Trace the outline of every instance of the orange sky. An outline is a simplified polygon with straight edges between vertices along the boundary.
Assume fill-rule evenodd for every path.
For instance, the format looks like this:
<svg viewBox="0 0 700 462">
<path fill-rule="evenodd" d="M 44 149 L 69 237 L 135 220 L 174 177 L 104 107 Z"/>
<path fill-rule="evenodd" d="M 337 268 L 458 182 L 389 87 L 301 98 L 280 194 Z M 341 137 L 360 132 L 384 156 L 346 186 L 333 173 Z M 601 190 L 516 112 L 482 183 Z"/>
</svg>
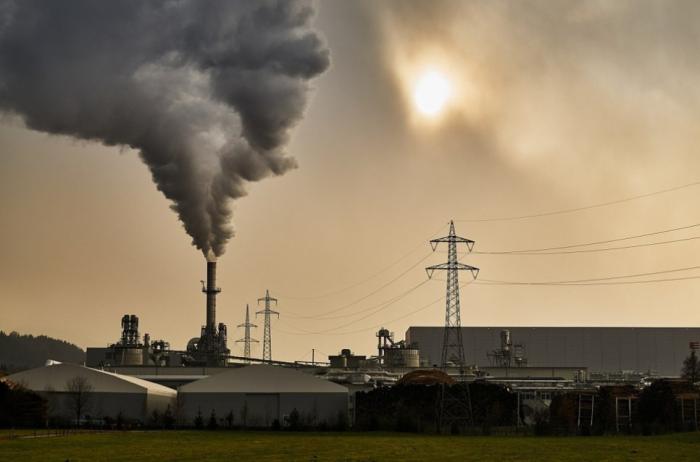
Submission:
<svg viewBox="0 0 700 462">
<path fill-rule="evenodd" d="M 427 278 L 422 267 L 445 260 L 446 253 L 429 254 L 428 238 L 447 231 L 448 220 L 530 214 L 609 201 L 698 181 L 700 159 L 697 155 L 699 100 L 696 26 L 686 18 L 698 16 L 693 3 L 680 4 L 672 11 L 636 2 L 562 2 L 552 9 L 551 3 L 443 2 L 425 12 L 421 2 L 394 3 L 320 1 L 315 22 L 332 54 L 332 67 L 314 82 L 311 103 L 288 148 L 301 167 L 284 175 L 249 186 L 250 195 L 236 202 L 234 220 L 236 232 L 219 264 L 218 320 L 228 324 L 231 349 L 237 354 L 245 308 L 268 290 L 279 299 L 280 321 L 273 321 L 273 359 L 310 359 L 310 349 L 331 355 L 346 346 L 362 354 L 374 354 L 376 326 L 383 325 L 401 337 L 409 325 L 441 325 L 445 307 L 440 303 L 393 322 L 444 295 L 444 280 L 425 283 L 395 303 L 362 320 L 375 307 L 415 287 Z M 118 340 L 122 313 L 138 314 L 142 330 L 179 348 L 198 333 L 206 311 L 199 284 L 206 266 L 135 152 L 28 131 L 16 118 L 5 116 L 0 129 L 0 329 L 60 337 L 83 346 L 102 346 Z M 656 284 L 570 287 L 467 286 L 462 295 L 462 325 L 575 325 L 700 326 L 700 283 L 689 280 Z M 476 240 L 476 251 L 548 247 L 609 239 L 699 223 L 696 199 L 700 186 L 577 213 L 506 222 L 457 222 L 457 234 Z M 698 240 L 681 243 L 599 253 L 546 256 L 473 255 L 463 260 L 481 268 L 480 278 L 517 281 L 543 281 L 595 278 L 700 265 Z M 422 66 L 441 66 L 455 87 L 471 94 L 453 105 L 439 122 L 429 124 L 416 117 L 405 88 Z M 693 229 L 633 243 L 696 236 Z M 389 270 L 350 289 L 334 293 L 367 278 L 405 256 Z"/>
</svg>

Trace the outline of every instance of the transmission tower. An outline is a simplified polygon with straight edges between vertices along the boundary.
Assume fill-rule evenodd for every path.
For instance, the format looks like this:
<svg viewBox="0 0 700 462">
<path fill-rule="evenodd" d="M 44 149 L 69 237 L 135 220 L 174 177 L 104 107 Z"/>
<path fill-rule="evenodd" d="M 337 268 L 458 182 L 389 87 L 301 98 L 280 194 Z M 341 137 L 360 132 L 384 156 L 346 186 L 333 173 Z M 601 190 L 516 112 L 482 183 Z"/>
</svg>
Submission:
<svg viewBox="0 0 700 462">
<path fill-rule="evenodd" d="M 441 362 L 442 369 L 446 371 L 450 362 L 459 366 L 460 378 L 464 377 L 465 359 L 461 331 L 460 302 L 458 274 L 460 270 L 469 270 L 475 279 L 480 269 L 457 262 L 457 244 L 466 244 L 469 252 L 473 249 L 474 241 L 457 236 L 455 232 L 453 220 L 451 222 L 448 236 L 431 240 L 431 246 L 434 252 L 440 243 L 448 243 L 448 259 L 447 263 L 426 267 L 429 279 L 436 270 L 447 270 L 446 308 L 445 324 Z M 454 385 L 442 385 L 438 396 L 439 400 L 439 410 L 438 431 L 448 428 L 453 431 L 468 425 L 473 425 L 473 417 L 469 383 L 458 383 Z"/>
<path fill-rule="evenodd" d="M 258 299 L 258 306 L 261 301 L 265 301 L 265 309 L 260 311 L 256 312 L 256 316 L 259 314 L 264 314 L 264 328 L 263 351 L 263 360 L 271 360 L 271 324 L 270 315 L 275 314 L 279 317 L 279 313 L 270 309 L 270 302 L 274 302 L 277 306 L 277 299 L 270 297 L 269 290 L 266 290 L 266 296 Z"/>
<path fill-rule="evenodd" d="M 246 358 L 246 362 L 250 364 L 251 352 L 250 347 L 251 342 L 254 343 L 258 343 L 258 340 L 251 338 L 250 332 L 250 328 L 253 327 L 257 328 L 257 325 L 250 323 L 249 316 L 249 307 L 246 303 L 246 312 L 245 321 L 243 324 L 239 324 L 237 327 L 244 327 L 244 338 L 236 341 L 236 343 L 244 342 L 244 357 Z"/>
<path fill-rule="evenodd" d="M 466 244 L 468 251 L 471 252 L 476 242 L 456 235 L 453 221 L 451 221 L 448 236 L 431 240 L 431 246 L 434 252 L 440 243 L 448 243 L 448 262 L 427 267 L 426 271 L 430 279 L 434 271 L 439 270 L 447 271 L 446 300 L 445 326 L 441 359 L 441 368 L 446 369 L 449 363 L 457 364 L 460 369 L 460 376 L 464 373 L 465 359 L 461 331 L 460 300 L 458 274 L 460 270 L 469 270 L 475 280 L 480 269 L 458 262 L 457 257 L 457 244 Z"/>
</svg>

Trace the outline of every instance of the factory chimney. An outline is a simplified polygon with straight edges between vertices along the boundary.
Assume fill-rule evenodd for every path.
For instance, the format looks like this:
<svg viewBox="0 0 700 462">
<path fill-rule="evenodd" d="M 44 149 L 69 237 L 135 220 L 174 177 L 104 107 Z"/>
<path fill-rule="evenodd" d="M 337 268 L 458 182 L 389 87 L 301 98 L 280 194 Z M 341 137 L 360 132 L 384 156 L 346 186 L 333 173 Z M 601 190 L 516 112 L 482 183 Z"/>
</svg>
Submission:
<svg viewBox="0 0 700 462">
<path fill-rule="evenodd" d="M 206 331 L 209 333 L 216 333 L 216 295 L 222 290 L 216 286 L 216 266 L 217 264 L 216 259 L 210 256 L 207 260 L 207 279 L 206 286 L 203 285 L 202 292 L 206 293 Z"/>
</svg>

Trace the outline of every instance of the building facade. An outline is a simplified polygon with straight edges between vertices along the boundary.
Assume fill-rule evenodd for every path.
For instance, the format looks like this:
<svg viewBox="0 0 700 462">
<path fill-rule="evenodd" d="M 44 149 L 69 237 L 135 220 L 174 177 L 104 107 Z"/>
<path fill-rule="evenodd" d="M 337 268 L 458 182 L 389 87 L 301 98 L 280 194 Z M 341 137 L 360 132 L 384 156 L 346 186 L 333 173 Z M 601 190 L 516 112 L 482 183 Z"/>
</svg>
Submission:
<svg viewBox="0 0 700 462">
<path fill-rule="evenodd" d="M 528 367 L 586 367 L 592 373 L 608 373 L 622 371 L 635 371 L 656 374 L 663 376 L 679 376 L 683 360 L 689 355 L 689 342 L 700 341 L 700 327 L 485 327 L 462 327 L 462 335 L 465 352 L 466 363 L 483 367 L 492 366 L 491 359 L 493 352 L 501 348 L 501 332 L 508 329 L 513 342 L 522 345 Z M 429 366 L 436 365 L 440 362 L 443 337 L 443 327 L 410 327 L 406 333 L 406 342 L 418 344 L 422 365 Z"/>
</svg>

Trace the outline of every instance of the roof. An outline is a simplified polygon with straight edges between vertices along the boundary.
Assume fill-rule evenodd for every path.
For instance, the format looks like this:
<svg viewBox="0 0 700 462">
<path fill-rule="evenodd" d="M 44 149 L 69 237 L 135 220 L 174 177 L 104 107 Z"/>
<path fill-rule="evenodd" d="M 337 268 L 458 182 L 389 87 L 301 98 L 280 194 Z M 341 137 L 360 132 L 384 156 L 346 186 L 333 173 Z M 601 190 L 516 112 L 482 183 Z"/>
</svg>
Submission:
<svg viewBox="0 0 700 462">
<path fill-rule="evenodd" d="M 265 365 L 251 365 L 240 368 L 233 368 L 228 371 L 213 375 L 180 387 L 178 392 L 185 393 L 323 393 L 349 393 L 347 388 L 312 375 L 289 368 Z"/>
<path fill-rule="evenodd" d="M 144 380 L 129 376 L 112 373 L 75 364 L 58 363 L 13 374 L 1 379 L 21 385 L 31 390 L 39 392 L 44 391 L 67 391 L 67 382 L 76 377 L 85 377 L 95 393 L 105 392 L 120 393 L 147 393 L 165 396 L 176 397 L 176 392 L 170 388 Z"/>
</svg>

